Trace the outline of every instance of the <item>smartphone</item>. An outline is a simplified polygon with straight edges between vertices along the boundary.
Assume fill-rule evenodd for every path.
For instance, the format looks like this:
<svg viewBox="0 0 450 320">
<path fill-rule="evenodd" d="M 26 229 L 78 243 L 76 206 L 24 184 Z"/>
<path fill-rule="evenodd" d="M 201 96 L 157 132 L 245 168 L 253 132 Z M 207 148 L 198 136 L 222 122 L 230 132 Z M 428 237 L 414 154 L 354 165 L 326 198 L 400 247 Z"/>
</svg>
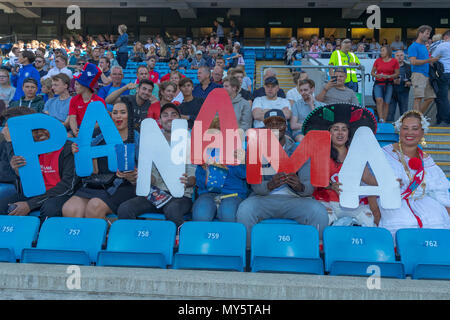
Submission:
<svg viewBox="0 0 450 320">
<path fill-rule="evenodd" d="M 333 83 L 337 82 L 337 76 L 331 76 L 331 82 L 335 82 Z"/>
</svg>

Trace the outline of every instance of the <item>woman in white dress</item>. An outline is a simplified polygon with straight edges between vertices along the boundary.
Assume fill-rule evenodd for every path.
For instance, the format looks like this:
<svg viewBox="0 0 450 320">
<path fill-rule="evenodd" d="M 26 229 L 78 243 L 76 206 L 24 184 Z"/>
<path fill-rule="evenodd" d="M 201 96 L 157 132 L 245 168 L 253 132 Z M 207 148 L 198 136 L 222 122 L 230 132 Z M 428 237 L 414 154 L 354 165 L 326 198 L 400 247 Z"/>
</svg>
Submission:
<svg viewBox="0 0 450 320">
<path fill-rule="evenodd" d="M 428 130 L 429 123 L 420 112 L 412 110 L 405 113 L 395 124 L 396 129 L 399 133 L 399 142 L 384 147 L 383 149 L 390 164 L 397 178 L 401 180 L 401 192 L 402 200 L 400 209 L 385 209 L 380 206 L 381 216 L 379 226 L 388 229 L 394 237 L 397 230 L 404 228 L 423 228 L 450 229 L 450 202 L 449 193 L 450 183 L 441 169 L 436 165 L 431 156 L 423 152 L 419 147 L 419 143 L 424 143 L 424 135 Z"/>
</svg>

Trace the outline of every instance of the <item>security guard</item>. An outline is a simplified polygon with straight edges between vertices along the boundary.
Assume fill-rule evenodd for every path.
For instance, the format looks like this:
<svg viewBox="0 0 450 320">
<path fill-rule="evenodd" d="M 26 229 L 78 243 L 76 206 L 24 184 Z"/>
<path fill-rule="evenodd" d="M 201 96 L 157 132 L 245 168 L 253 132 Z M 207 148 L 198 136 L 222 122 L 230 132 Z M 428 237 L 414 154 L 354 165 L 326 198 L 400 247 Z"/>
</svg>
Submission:
<svg viewBox="0 0 450 320">
<path fill-rule="evenodd" d="M 345 66 L 360 65 L 360 62 L 358 58 L 354 53 L 350 51 L 352 44 L 351 39 L 346 39 L 341 42 L 341 50 L 337 50 L 333 51 L 329 61 L 329 65 L 338 66 Z M 347 69 L 347 76 L 345 84 L 348 88 L 352 89 L 354 92 L 358 92 L 358 84 L 357 73 L 356 69 Z M 330 69 L 330 75 L 333 76 L 334 74 L 334 69 Z"/>
</svg>

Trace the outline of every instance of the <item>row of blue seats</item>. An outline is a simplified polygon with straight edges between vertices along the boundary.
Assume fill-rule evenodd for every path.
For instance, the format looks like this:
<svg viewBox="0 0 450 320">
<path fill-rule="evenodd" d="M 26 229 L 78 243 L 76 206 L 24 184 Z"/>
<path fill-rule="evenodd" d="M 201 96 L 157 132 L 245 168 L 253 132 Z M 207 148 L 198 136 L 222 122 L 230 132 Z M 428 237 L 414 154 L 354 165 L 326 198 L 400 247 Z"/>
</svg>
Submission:
<svg viewBox="0 0 450 320">
<path fill-rule="evenodd" d="M 226 222 L 186 222 L 181 227 L 178 252 L 174 253 L 176 229 L 175 224 L 169 221 L 133 220 L 119 220 L 113 223 L 109 231 L 106 249 L 101 250 L 106 241 L 107 223 L 102 219 L 64 218 L 50 218 L 44 222 L 38 236 L 39 220 L 34 217 L 2 216 L 0 220 L 0 261 L 10 262 L 71 264 L 107 266 L 172 268 L 177 269 L 200 269 L 244 271 L 246 266 L 246 230 L 242 224 Z M 396 235 L 396 245 L 401 260 L 397 262 L 391 234 L 384 228 L 340 227 L 329 227 L 325 229 L 323 238 L 324 260 L 320 257 L 318 232 L 314 227 L 296 224 L 261 224 L 254 226 L 251 237 L 250 267 L 253 272 L 287 272 L 316 274 L 345 275 L 369 276 L 375 268 L 381 277 L 405 278 L 409 274 L 415 279 L 450 279 L 450 230 L 432 229 L 400 229 Z M 36 247 L 31 246 L 37 240 Z"/>
<path fill-rule="evenodd" d="M 254 58 L 257 60 L 283 60 L 284 58 L 285 53 L 286 49 L 284 48 L 272 48 L 257 47 L 253 48 L 243 48 L 244 58 Z"/>
</svg>

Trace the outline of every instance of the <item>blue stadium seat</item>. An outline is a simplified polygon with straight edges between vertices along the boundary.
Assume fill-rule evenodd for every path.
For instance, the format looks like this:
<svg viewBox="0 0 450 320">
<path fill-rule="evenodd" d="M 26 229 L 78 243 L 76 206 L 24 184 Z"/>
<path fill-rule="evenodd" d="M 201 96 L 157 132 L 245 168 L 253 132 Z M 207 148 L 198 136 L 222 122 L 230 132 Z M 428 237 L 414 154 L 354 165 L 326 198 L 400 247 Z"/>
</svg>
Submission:
<svg viewBox="0 0 450 320">
<path fill-rule="evenodd" d="M 282 49 L 278 48 L 279 49 L 275 49 L 275 59 L 278 60 L 283 60 L 284 58 L 285 50 L 283 47 Z"/>
<path fill-rule="evenodd" d="M 290 272 L 319 274 L 323 274 L 323 262 L 319 255 L 319 235 L 317 229 L 311 226 L 295 224 L 257 224 L 252 228 L 251 247 L 251 266 L 252 272 L 263 271 Z"/>
<path fill-rule="evenodd" d="M 162 213 L 145 213 L 141 215 L 137 218 L 145 219 L 162 220 L 166 220 L 166 218 L 164 214 Z M 184 220 L 187 221 L 192 220 L 192 215 L 193 214 L 189 213 L 185 215 L 184 216 Z"/>
<path fill-rule="evenodd" d="M 45 220 L 42 226 L 39 235 L 36 248 L 24 249 L 22 253 L 22 262 L 27 263 L 42 263 L 65 264 L 90 265 L 91 263 L 96 262 L 97 256 L 105 241 L 107 228 L 107 222 L 103 219 L 99 219 L 56 217 Z"/>
<path fill-rule="evenodd" d="M 397 250 L 405 267 L 405 273 L 412 276 L 413 279 L 450 279 L 450 230 L 440 229 L 399 229 L 396 234 Z"/>
<path fill-rule="evenodd" d="M 23 216 L 16 216 L 0 215 L 0 262 L 14 262 L 21 258 L 22 250 L 25 248 L 31 248 L 34 240 L 35 242 L 39 229 L 40 221 L 37 217 Z"/>
<path fill-rule="evenodd" d="M 397 133 L 396 133 L 393 125 L 388 123 L 378 123 L 377 125 L 377 129 L 376 138 L 382 147 L 388 144 L 391 144 L 397 142 L 399 138 Z"/>
<path fill-rule="evenodd" d="M 265 56 L 265 48 L 256 48 L 255 50 L 255 54 L 256 60 L 264 60 Z"/>
<path fill-rule="evenodd" d="M 275 57 L 275 50 L 271 49 L 266 49 L 265 52 L 265 59 L 268 60 L 273 60 Z"/>
<path fill-rule="evenodd" d="M 179 244 L 179 251 L 175 254 L 173 268 L 176 269 L 203 269 L 243 271 L 246 263 L 245 257 L 246 243 L 246 230 L 243 224 L 228 222 L 186 222 L 181 226 Z"/>
<path fill-rule="evenodd" d="M 172 264 L 173 251 L 176 232 L 176 227 L 174 223 L 170 221 L 129 220 L 118 220 L 112 224 L 108 237 L 107 249 L 99 252 L 97 261 L 97 265 L 102 266 L 150 267 L 166 268 L 167 266 Z"/>
<path fill-rule="evenodd" d="M 385 277 L 404 278 L 404 267 L 402 263 L 395 260 L 395 256 L 393 239 L 389 231 L 383 228 L 367 227 L 355 227 L 331 226 L 324 229 L 323 241 L 325 257 L 325 270 L 332 275 L 346 275 L 367 276 L 371 275 L 368 272 L 370 266 L 376 266 L 380 268 L 380 276 Z"/>
<path fill-rule="evenodd" d="M 266 219 L 259 222 L 261 225 L 261 223 L 264 224 L 297 224 L 297 221 L 290 219 L 277 219 L 274 218 L 270 219 Z"/>
</svg>

